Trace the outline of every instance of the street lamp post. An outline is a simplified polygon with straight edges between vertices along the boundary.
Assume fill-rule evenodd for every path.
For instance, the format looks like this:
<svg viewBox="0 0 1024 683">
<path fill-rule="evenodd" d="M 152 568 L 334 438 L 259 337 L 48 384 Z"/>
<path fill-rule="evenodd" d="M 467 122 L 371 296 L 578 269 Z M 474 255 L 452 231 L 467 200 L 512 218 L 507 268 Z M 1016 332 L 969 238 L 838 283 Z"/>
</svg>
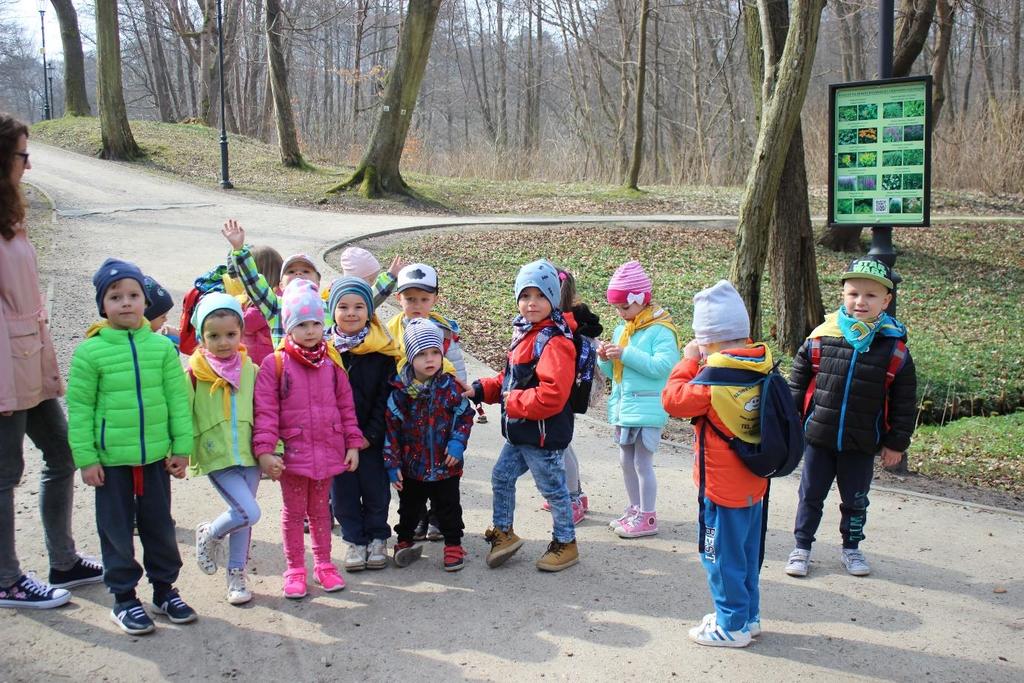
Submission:
<svg viewBox="0 0 1024 683">
<path fill-rule="evenodd" d="M 43 115 L 44 120 L 51 120 L 51 108 L 49 78 L 48 68 L 46 58 L 45 33 L 45 11 L 43 3 L 39 2 L 39 10 L 41 24 L 41 28 L 43 75 L 43 88 L 44 92 Z"/>
<path fill-rule="evenodd" d="M 228 141 L 226 131 L 226 115 L 224 73 L 223 43 L 222 0 L 217 0 L 217 16 L 219 71 L 220 91 L 220 114 L 221 134 L 220 138 L 221 160 L 221 177 L 220 186 L 224 189 L 233 189 L 233 185 L 229 180 L 228 157 Z"/>
</svg>

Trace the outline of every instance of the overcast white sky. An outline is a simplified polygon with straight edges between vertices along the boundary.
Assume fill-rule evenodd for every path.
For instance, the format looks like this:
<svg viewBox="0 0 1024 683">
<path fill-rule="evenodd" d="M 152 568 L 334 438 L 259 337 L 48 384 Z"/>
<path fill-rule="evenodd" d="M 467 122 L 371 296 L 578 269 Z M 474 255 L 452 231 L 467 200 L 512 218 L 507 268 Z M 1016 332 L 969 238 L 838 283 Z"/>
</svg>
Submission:
<svg viewBox="0 0 1024 683">
<path fill-rule="evenodd" d="M 36 0 L 8 0 L 6 4 L 7 15 L 12 19 L 17 21 L 25 27 L 27 35 L 31 37 L 38 50 L 40 46 L 40 19 L 39 14 L 40 2 Z M 62 48 L 57 18 L 52 6 L 48 0 L 41 4 L 45 11 L 46 41 L 47 57 L 62 56 Z M 84 19 L 80 16 L 80 23 Z"/>
</svg>

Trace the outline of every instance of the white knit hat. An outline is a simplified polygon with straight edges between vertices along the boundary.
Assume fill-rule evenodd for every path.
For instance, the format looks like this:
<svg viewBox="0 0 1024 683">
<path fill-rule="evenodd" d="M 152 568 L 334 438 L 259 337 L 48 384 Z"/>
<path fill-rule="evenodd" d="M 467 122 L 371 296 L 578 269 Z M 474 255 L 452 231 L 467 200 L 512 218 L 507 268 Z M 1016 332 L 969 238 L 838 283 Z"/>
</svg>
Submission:
<svg viewBox="0 0 1024 683">
<path fill-rule="evenodd" d="M 720 280 L 716 285 L 695 294 L 694 301 L 693 328 L 697 342 L 702 345 L 718 342 L 750 338 L 750 321 L 744 302 L 732 284 L 726 280 Z"/>
</svg>

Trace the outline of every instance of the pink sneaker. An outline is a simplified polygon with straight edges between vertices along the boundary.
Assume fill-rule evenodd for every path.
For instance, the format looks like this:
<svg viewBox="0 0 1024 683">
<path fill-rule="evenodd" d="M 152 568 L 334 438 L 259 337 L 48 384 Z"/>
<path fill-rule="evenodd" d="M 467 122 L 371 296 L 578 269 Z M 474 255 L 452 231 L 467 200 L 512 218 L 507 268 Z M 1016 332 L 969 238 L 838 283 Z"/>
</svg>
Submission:
<svg viewBox="0 0 1024 683">
<path fill-rule="evenodd" d="M 609 529 L 616 531 L 628 520 L 639 512 L 639 508 L 637 506 L 629 505 L 624 509 L 623 515 L 613 520 L 609 524 Z"/>
<path fill-rule="evenodd" d="M 541 510 L 548 512 L 550 512 L 551 508 L 550 503 L 545 500 L 541 506 Z"/>
<path fill-rule="evenodd" d="M 637 512 L 630 518 L 623 523 L 615 532 L 622 538 L 634 538 L 653 535 L 658 533 L 657 521 L 655 512 Z"/>
<path fill-rule="evenodd" d="M 286 598 L 295 600 L 304 598 L 307 594 L 307 574 L 305 568 L 288 569 L 284 574 L 284 584 L 283 593 Z"/>
<path fill-rule="evenodd" d="M 584 494 L 580 496 L 580 501 L 582 505 L 584 513 L 589 513 L 589 500 L 587 495 Z"/>
<path fill-rule="evenodd" d="M 345 582 L 334 565 L 330 563 L 317 564 L 314 569 L 314 580 L 327 592 L 336 592 L 345 589 Z"/>
<path fill-rule="evenodd" d="M 572 513 L 574 526 L 582 522 L 586 515 L 586 511 L 581 501 L 572 501 Z"/>
</svg>

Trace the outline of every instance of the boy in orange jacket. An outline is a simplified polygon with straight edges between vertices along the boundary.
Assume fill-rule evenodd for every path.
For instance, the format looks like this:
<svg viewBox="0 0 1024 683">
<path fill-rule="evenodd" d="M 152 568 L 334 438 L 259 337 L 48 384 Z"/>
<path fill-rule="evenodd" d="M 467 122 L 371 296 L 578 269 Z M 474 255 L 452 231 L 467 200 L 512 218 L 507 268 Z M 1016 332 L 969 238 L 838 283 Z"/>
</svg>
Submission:
<svg viewBox="0 0 1024 683">
<path fill-rule="evenodd" d="M 745 306 L 736 289 L 725 279 L 694 296 L 694 339 L 684 348 L 683 357 L 671 374 L 662 395 L 663 406 L 671 416 L 694 419 L 695 441 L 694 481 L 699 491 L 701 557 L 716 610 L 706 615 L 700 625 L 689 630 L 689 637 L 701 646 L 746 647 L 760 632 L 759 595 L 760 550 L 764 495 L 767 481 L 751 472 L 719 433 L 727 437 L 739 436 L 759 424 L 757 408 L 753 402 L 738 402 L 728 388 L 692 382 L 704 366 L 768 371 L 773 366 L 770 351 L 762 344 L 749 344 L 750 325 Z"/>
</svg>

